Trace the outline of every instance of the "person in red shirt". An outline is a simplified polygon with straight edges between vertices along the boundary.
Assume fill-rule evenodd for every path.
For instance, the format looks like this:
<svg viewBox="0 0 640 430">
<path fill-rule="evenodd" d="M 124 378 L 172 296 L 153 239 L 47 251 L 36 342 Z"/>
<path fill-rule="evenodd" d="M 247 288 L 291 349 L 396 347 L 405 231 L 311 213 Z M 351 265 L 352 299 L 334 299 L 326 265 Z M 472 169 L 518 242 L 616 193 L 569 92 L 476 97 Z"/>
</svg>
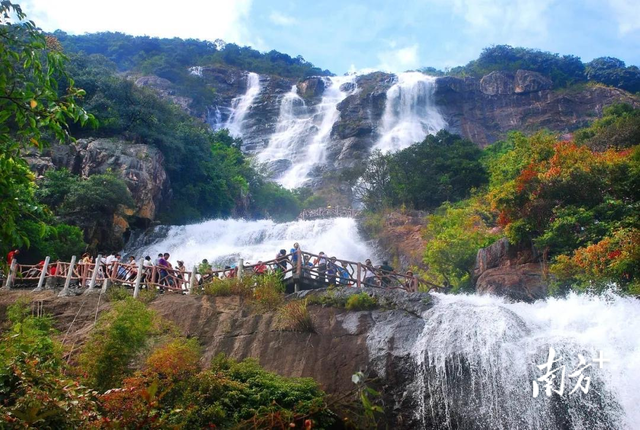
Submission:
<svg viewBox="0 0 640 430">
<path fill-rule="evenodd" d="M 7 255 L 7 262 L 10 266 L 12 262 L 12 261 L 17 258 L 17 257 L 20 253 L 19 249 L 13 249 L 15 250 L 11 250 Z"/>
</svg>

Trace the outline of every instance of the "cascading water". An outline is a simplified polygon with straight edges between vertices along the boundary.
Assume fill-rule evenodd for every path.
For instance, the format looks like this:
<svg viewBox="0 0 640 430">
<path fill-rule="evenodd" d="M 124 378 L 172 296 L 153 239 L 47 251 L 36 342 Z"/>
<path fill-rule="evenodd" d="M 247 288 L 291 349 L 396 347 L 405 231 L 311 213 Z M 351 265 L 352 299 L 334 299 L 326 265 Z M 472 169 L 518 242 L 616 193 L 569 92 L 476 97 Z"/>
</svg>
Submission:
<svg viewBox="0 0 640 430">
<path fill-rule="evenodd" d="M 274 259 L 280 249 L 290 250 L 295 242 L 299 243 L 302 249 L 316 254 L 321 251 L 339 258 L 354 261 L 361 261 L 373 257 L 372 252 L 367 244 L 357 233 L 356 221 L 351 218 L 335 218 L 335 219 L 300 221 L 277 224 L 270 220 L 249 221 L 232 219 L 224 220 L 213 220 L 185 226 L 159 227 L 155 233 L 127 246 L 127 254 L 139 257 L 147 255 L 154 256 L 161 252 L 170 252 L 173 261 L 179 259 L 184 261 L 188 268 L 205 258 L 218 267 L 237 263 L 239 258 L 243 258 L 245 262 L 252 263 Z M 151 239 L 153 243 L 143 243 Z"/>
<path fill-rule="evenodd" d="M 261 90 L 260 83 L 260 76 L 256 73 L 250 72 L 247 76 L 247 88 L 245 94 L 242 95 L 233 99 L 231 105 L 231 112 L 225 126 L 233 137 L 242 137 L 243 123 L 248 112 Z"/>
<path fill-rule="evenodd" d="M 311 110 L 305 105 L 303 101 L 297 94 L 295 87 L 286 95 L 282 98 L 278 122 L 275 133 L 270 140 L 268 146 L 258 157 L 258 161 L 265 163 L 281 163 L 285 159 L 289 168 L 275 180 L 286 188 L 297 188 L 309 180 L 309 175 L 313 168 L 324 163 L 327 147 L 330 142 L 330 136 L 333 126 L 339 118 L 340 114 L 336 106 L 347 97 L 357 91 L 355 83 L 356 75 L 345 76 L 325 78 L 325 89 L 320 103 Z"/>
<path fill-rule="evenodd" d="M 436 107 L 433 95 L 435 88 L 436 78 L 417 72 L 406 72 L 398 75 L 397 81 L 387 92 L 387 98 L 382 120 L 379 139 L 374 146 L 374 149 L 378 149 L 385 153 L 394 152 L 405 148 L 414 143 L 422 141 L 429 134 L 434 134 L 448 125 Z"/>
<path fill-rule="evenodd" d="M 451 296 L 436 294 L 436 305 L 423 314 L 424 328 L 411 352 L 417 370 L 414 380 L 407 390 L 416 400 L 416 421 L 421 428 L 464 429 L 598 429 L 640 428 L 640 343 L 637 338 L 640 331 L 640 301 L 614 296 L 596 298 L 571 294 L 567 299 L 550 299 L 533 304 L 507 303 L 500 298 L 487 296 Z M 552 367 L 566 366 L 564 394 L 546 397 L 543 381 L 537 399 L 532 394 L 533 381 L 546 373 L 535 366 L 546 363 L 551 346 L 562 359 Z M 591 379 L 588 394 L 578 390 L 570 394 L 579 378 L 569 376 L 579 365 L 578 354 L 582 354 L 590 365 L 583 373 Z M 591 361 L 601 353 L 609 360 L 602 367 Z M 556 390 L 559 385 L 559 375 L 553 383 Z"/>
<path fill-rule="evenodd" d="M 298 152 L 304 148 L 311 131 L 312 116 L 309 109 L 306 105 L 304 100 L 297 94 L 297 86 L 293 85 L 290 91 L 283 96 L 280 102 L 279 116 L 277 122 L 275 132 L 271 137 L 268 146 L 261 152 L 257 155 L 256 160 L 260 163 L 267 163 L 270 171 L 277 175 L 281 175 L 292 166 L 292 159 L 297 158 Z"/>
</svg>

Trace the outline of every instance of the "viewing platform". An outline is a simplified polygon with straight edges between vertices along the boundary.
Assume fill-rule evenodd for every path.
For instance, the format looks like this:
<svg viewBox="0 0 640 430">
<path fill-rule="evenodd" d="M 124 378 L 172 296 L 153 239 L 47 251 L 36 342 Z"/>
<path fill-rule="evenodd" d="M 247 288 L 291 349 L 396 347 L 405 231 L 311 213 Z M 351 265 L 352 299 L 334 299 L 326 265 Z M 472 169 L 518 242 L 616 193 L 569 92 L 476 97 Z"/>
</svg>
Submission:
<svg viewBox="0 0 640 430">
<path fill-rule="evenodd" d="M 305 220 L 322 219 L 344 217 L 354 218 L 360 215 L 361 211 L 353 208 L 336 206 L 335 207 L 329 206 L 325 208 L 309 209 L 304 210 L 298 215 L 298 220 Z"/>
</svg>

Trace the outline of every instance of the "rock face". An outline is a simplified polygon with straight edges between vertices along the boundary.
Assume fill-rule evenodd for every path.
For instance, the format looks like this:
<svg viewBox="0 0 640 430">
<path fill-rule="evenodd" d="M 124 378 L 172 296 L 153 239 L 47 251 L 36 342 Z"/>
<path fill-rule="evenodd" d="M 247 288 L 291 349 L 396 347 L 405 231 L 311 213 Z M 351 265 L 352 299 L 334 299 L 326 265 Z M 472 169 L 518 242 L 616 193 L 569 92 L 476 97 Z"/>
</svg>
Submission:
<svg viewBox="0 0 640 430">
<path fill-rule="evenodd" d="M 95 231 L 87 238 L 90 242 L 99 242 L 101 246 L 117 249 L 123 245 L 123 236 L 128 231 L 130 222 L 141 227 L 147 227 L 156 217 L 160 206 L 170 195 L 170 184 L 163 164 L 164 158 L 161 152 L 155 147 L 113 139 L 98 139 L 89 138 L 78 140 L 75 144 L 63 145 L 55 145 L 38 156 L 33 155 L 26 157 L 32 169 L 39 175 L 51 168 L 65 168 L 74 174 L 84 177 L 109 171 L 117 173 L 126 183 L 136 204 L 135 211 L 125 214 L 130 221 L 117 214 L 109 231 Z"/>
<path fill-rule="evenodd" d="M 436 80 L 435 103 L 446 122 L 448 130 L 462 135 L 483 147 L 506 136 L 507 132 L 514 130 L 529 132 L 541 129 L 563 132 L 567 132 L 586 125 L 593 119 L 601 115 L 603 107 L 616 102 L 639 104 L 638 99 L 622 90 L 600 86 L 588 86 L 554 90 L 552 81 L 539 73 L 525 70 L 515 72 L 495 71 L 479 79 L 471 78 L 441 77 Z M 358 76 L 343 89 L 350 92 L 354 85 L 358 89 L 335 106 L 339 113 L 331 129 L 330 139 L 325 148 L 324 167 L 314 170 L 311 183 L 322 187 L 320 178 L 324 172 L 356 166 L 368 157 L 371 149 L 380 138 L 382 119 L 387 99 L 387 91 L 399 80 L 396 75 L 380 72 Z M 245 151 L 249 153 L 259 152 L 267 146 L 276 132 L 283 96 L 294 87 L 309 113 L 308 117 L 299 120 L 313 122 L 316 117 L 329 81 L 326 77 L 310 77 L 300 80 L 264 74 L 260 76 L 260 91 L 247 112 L 241 128 Z M 216 94 L 215 104 L 210 107 L 207 120 L 214 129 L 225 128 L 232 112 L 233 101 L 247 92 L 247 72 L 227 66 L 200 67 L 197 74 Z M 137 77 L 136 84 L 155 88 L 160 95 L 183 106 L 190 101 L 176 97 L 170 83 L 160 77 Z"/>
<path fill-rule="evenodd" d="M 443 77 L 437 80 L 436 100 L 439 108 L 449 125 L 450 130 L 468 138 L 481 146 L 485 146 L 505 136 L 508 131 L 515 130 L 530 132 L 541 129 L 563 132 L 568 132 L 587 125 L 591 121 L 602 114 L 602 109 L 611 103 L 622 102 L 638 105 L 638 99 L 622 90 L 600 86 L 562 90 L 552 90 L 552 81 L 538 73 L 519 69 L 515 74 L 498 71 L 490 73 L 479 80 L 472 78 Z"/>
<path fill-rule="evenodd" d="M 548 280 L 541 263 L 537 262 L 539 257 L 534 250 L 529 249 L 515 248 L 511 246 L 506 238 L 502 238 L 488 247 L 479 250 L 477 255 L 474 276 L 476 283 L 476 291 L 480 294 L 492 294 L 507 297 L 516 301 L 532 302 L 546 297 Z"/>
</svg>

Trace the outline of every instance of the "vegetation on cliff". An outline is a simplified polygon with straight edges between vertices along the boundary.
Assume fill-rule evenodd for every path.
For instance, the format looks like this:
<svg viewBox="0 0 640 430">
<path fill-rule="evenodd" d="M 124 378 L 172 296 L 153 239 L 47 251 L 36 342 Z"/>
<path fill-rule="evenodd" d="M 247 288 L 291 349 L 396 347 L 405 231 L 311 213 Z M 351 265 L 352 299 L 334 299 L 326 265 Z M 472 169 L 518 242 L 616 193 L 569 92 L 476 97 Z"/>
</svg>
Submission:
<svg viewBox="0 0 640 430">
<path fill-rule="evenodd" d="M 129 297 L 116 303 L 112 310 L 102 315 L 83 349 L 79 365 L 71 359 L 63 360 L 64 347 L 57 339 L 50 317 L 33 315 L 27 302 L 19 302 L 9 307 L 9 328 L 3 333 L 0 345 L 0 422 L 12 428 L 35 426 L 39 428 L 159 428 L 176 427 L 197 428 L 211 427 L 230 428 L 326 428 L 336 423 L 337 416 L 328 409 L 326 396 L 310 378 L 284 378 L 265 371 L 254 361 L 235 362 L 222 356 L 216 357 L 205 370 L 201 368 L 200 348 L 196 340 L 184 338 L 169 324 L 140 302 Z"/>
<path fill-rule="evenodd" d="M 605 110 L 605 116 L 589 128 L 578 133 L 576 141 L 558 140 L 556 136 L 542 132 L 529 137 L 516 133 L 486 149 L 483 161 L 489 172 L 489 185 L 476 193 L 473 198 L 454 205 L 446 204 L 430 217 L 426 232 L 431 241 L 427 244 L 424 261 L 439 279 L 448 279 L 456 289 L 471 289 L 471 272 L 476 251 L 499 237 L 498 229 L 504 233 L 512 244 L 535 248 L 550 265 L 550 273 L 554 275 L 553 292 L 563 292 L 570 289 L 600 291 L 615 283 L 621 291 L 640 294 L 640 193 L 640 144 L 634 137 L 637 132 L 632 125 L 639 112 L 627 106 L 614 106 Z M 610 138 L 611 148 L 605 143 Z"/>
<path fill-rule="evenodd" d="M 496 71 L 507 71 L 514 72 L 520 69 L 534 71 L 550 78 L 555 88 L 561 88 L 585 82 L 595 82 L 623 89 L 630 92 L 635 93 L 640 92 L 640 69 L 636 66 L 627 66 L 623 61 L 616 58 L 608 57 L 597 58 L 587 63 L 583 63 L 580 58 L 572 55 L 561 55 L 539 50 L 505 45 L 496 45 L 484 49 L 478 58 L 470 62 L 466 65 L 453 68 L 446 73 L 455 76 L 472 76 L 480 78 L 489 73 Z M 423 70 L 429 74 L 443 75 L 443 72 L 427 68 Z"/>
</svg>

